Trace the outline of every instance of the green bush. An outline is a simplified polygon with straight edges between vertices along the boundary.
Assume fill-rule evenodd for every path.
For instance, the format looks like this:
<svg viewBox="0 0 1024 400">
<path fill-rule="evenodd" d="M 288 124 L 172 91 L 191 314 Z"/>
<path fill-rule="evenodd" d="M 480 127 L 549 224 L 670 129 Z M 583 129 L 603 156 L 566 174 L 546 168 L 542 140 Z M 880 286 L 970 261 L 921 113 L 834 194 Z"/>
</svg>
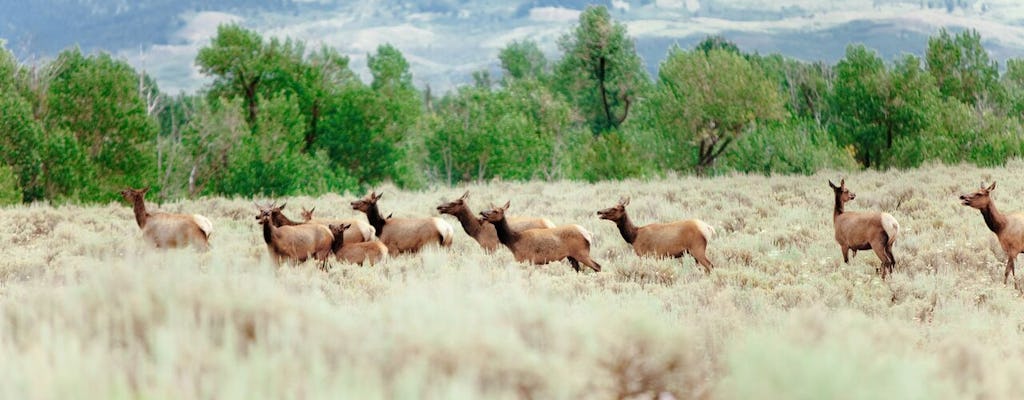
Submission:
<svg viewBox="0 0 1024 400">
<path fill-rule="evenodd" d="M 4 164 L 0 164 L 0 205 L 4 205 L 17 204 L 22 202 L 23 197 L 21 189 L 18 182 L 18 178 L 11 167 Z"/>
<path fill-rule="evenodd" d="M 621 131 L 614 131 L 595 137 L 587 136 L 580 138 L 570 145 L 569 150 L 572 161 L 569 174 L 570 178 L 594 182 L 604 180 L 619 180 L 644 176 L 647 170 L 643 154 L 635 149 L 635 144 L 626 138 Z"/>
<path fill-rule="evenodd" d="M 808 121 L 794 121 L 787 124 L 774 124 L 759 127 L 740 137 L 726 153 L 717 166 L 716 171 L 738 171 L 748 173 L 779 174 L 801 174 L 808 175 L 822 169 L 850 170 L 856 168 L 857 164 L 851 154 L 836 145 L 826 130 Z"/>
</svg>

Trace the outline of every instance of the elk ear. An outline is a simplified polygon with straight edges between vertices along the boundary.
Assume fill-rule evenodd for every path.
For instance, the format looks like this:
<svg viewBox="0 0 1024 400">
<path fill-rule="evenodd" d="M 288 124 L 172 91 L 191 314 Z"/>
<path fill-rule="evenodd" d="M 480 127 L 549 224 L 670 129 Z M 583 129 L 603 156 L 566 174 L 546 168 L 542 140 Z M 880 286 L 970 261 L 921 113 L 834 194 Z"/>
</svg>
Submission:
<svg viewBox="0 0 1024 400">
<path fill-rule="evenodd" d="M 315 207 L 311 208 L 308 211 L 308 213 L 312 214 L 315 210 Z"/>
<path fill-rule="evenodd" d="M 510 206 L 510 201 L 509 199 L 501 208 L 504 210 L 508 210 Z"/>
<path fill-rule="evenodd" d="M 621 199 L 620 198 L 619 204 L 623 206 L 627 206 L 630 202 L 630 197 L 627 196 Z"/>
<path fill-rule="evenodd" d="M 151 186 L 148 186 L 140 190 L 140 194 L 145 194 L 150 190 Z"/>
<path fill-rule="evenodd" d="M 845 178 L 842 178 L 840 182 L 840 187 L 845 187 Z"/>
<path fill-rule="evenodd" d="M 994 180 L 993 183 L 986 189 L 989 191 L 993 191 L 996 187 L 996 183 Z"/>
<path fill-rule="evenodd" d="M 828 182 L 829 186 L 833 189 L 838 189 L 838 187 L 834 184 L 830 181 L 832 180 L 828 180 Z"/>
<path fill-rule="evenodd" d="M 349 229 L 351 226 L 351 224 L 346 223 L 341 226 L 341 229 L 344 230 Z"/>
<path fill-rule="evenodd" d="M 279 211 L 284 209 L 287 203 L 285 202 L 284 204 L 283 202 L 280 206 L 276 207 Z"/>
<path fill-rule="evenodd" d="M 469 195 L 469 191 L 468 190 L 458 199 L 463 200 L 468 199 Z"/>
</svg>

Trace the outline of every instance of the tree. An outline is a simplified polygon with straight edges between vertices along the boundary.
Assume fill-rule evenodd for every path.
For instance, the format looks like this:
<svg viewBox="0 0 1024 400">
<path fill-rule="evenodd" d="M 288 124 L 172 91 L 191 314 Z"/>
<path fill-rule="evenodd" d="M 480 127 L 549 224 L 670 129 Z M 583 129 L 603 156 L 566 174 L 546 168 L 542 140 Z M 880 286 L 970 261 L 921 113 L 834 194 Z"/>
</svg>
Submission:
<svg viewBox="0 0 1024 400">
<path fill-rule="evenodd" d="M 337 50 L 324 46 L 319 50 L 308 55 L 305 60 L 295 67 L 293 90 L 297 93 L 300 108 L 307 117 L 308 125 L 305 130 L 303 152 L 311 152 L 314 145 L 320 133 L 320 124 L 324 117 L 325 110 L 331 109 L 330 102 L 342 93 L 345 88 L 357 83 L 357 78 L 349 67 L 349 57 L 340 54 Z"/>
<path fill-rule="evenodd" d="M 830 114 L 831 130 L 838 144 L 853 147 L 858 161 L 865 167 L 882 168 L 892 164 L 888 153 L 896 141 L 905 137 L 917 135 L 924 129 L 938 99 L 938 92 L 933 79 L 923 69 L 919 58 L 909 55 L 898 61 L 890 73 L 876 53 L 861 45 L 852 45 L 847 48 L 846 55 L 836 66 L 836 77 L 833 90 L 830 96 Z"/>
<path fill-rule="evenodd" d="M 943 27 L 937 37 L 929 38 L 926 56 L 928 71 L 934 78 L 942 96 L 954 98 L 969 105 L 976 106 L 986 100 L 1000 102 L 1003 94 L 999 92 L 998 77 L 998 64 L 990 59 L 982 44 L 980 35 L 976 30 L 968 29 L 953 36 Z"/>
<path fill-rule="evenodd" d="M 498 57 L 500 61 L 504 75 L 503 80 L 507 82 L 511 80 L 530 79 L 536 79 L 541 80 L 545 79 L 547 74 L 548 62 L 545 56 L 538 46 L 536 42 L 531 40 L 523 40 L 521 41 L 513 41 L 500 51 Z"/>
<path fill-rule="evenodd" d="M 48 109 L 45 119 L 48 133 L 54 136 L 55 131 L 62 130 L 71 137 L 61 138 L 61 146 L 78 147 L 96 174 L 95 181 L 80 181 L 81 187 L 75 189 L 78 198 L 84 200 L 96 200 L 115 199 L 117 190 L 129 185 L 145 185 L 156 179 L 154 166 L 157 123 L 147 115 L 146 103 L 140 96 L 138 89 L 139 76 L 132 67 L 123 61 L 115 60 L 107 53 L 86 57 L 77 49 L 63 51 L 54 62 L 58 66 L 53 79 L 49 84 Z M 52 169 L 61 157 L 49 158 L 49 165 Z M 70 144 L 71 140 L 77 142 L 77 146 Z M 53 173 L 51 169 L 42 173 Z"/>
<path fill-rule="evenodd" d="M 763 72 L 740 55 L 726 50 L 714 49 L 707 51 L 683 51 L 677 47 L 670 50 L 668 57 L 659 68 L 659 80 L 647 106 L 656 124 L 681 145 L 690 144 L 697 150 L 695 166 L 698 173 L 703 174 L 728 147 L 733 141 L 758 122 L 780 120 L 784 115 L 783 101 L 774 83 L 765 76 Z"/>
<path fill-rule="evenodd" d="M 578 26 L 558 40 L 558 45 L 564 55 L 556 67 L 556 73 L 562 92 L 581 114 L 596 135 L 618 128 L 629 116 L 630 109 L 650 83 L 632 39 L 628 37 L 625 26 L 612 21 L 607 9 L 602 6 L 589 6 L 580 14 Z"/>
</svg>

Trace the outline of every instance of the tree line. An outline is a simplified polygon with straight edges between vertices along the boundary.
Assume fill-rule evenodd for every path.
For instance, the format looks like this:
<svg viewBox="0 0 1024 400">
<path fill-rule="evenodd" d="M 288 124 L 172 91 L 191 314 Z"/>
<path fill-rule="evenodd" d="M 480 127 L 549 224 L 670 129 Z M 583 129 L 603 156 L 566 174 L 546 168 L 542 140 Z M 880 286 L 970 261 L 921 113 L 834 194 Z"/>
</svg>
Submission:
<svg viewBox="0 0 1024 400">
<path fill-rule="evenodd" d="M 581 13 L 577 24 L 556 42 L 562 57 L 549 61 L 535 41 L 513 41 L 499 51 L 500 76 L 483 69 L 473 74 L 471 83 L 439 95 L 414 85 L 407 58 L 393 45 L 383 44 L 366 58 L 371 82 L 363 82 L 351 67 L 349 58 L 331 47 L 307 48 L 305 42 L 288 38 L 266 38 L 237 24 L 222 25 L 194 62 L 212 81 L 196 94 L 162 94 L 152 77 L 105 53 L 87 54 L 71 47 L 43 64 L 20 63 L 9 50 L 0 46 L 0 204 L 37 201 L 110 202 L 124 186 L 151 186 L 160 200 L 207 195 L 284 195 L 360 191 L 387 180 L 403 187 L 491 180 L 595 180 L 682 174 L 758 173 L 769 174 L 808 174 L 822 169 L 911 168 L 929 161 L 997 166 L 1024 153 L 1024 59 L 1009 59 L 1002 69 L 988 54 L 977 31 L 951 32 L 943 29 L 929 39 L 923 58 L 908 53 L 888 63 L 866 46 L 852 43 L 836 64 L 745 52 L 723 37 L 710 36 L 692 48 L 671 47 L 653 78 L 647 72 L 624 25 L 613 20 L 605 7 L 591 6 Z"/>
</svg>

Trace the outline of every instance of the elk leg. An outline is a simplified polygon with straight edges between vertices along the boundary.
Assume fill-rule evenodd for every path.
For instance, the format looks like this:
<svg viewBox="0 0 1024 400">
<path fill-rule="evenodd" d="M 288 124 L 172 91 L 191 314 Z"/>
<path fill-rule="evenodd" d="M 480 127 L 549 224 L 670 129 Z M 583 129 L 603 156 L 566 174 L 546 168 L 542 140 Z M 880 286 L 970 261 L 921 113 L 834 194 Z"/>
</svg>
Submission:
<svg viewBox="0 0 1024 400">
<path fill-rule="evenodd" d="M 884 248 L 886 254 L 889 260 L 889 271 L 890 275 L 893 272 L 896 261 L 894 255 L 893 255 L 891 246 L 887 245 Z"/>
<path fill-rule="evenodd" d="M 602 267 L 597 262 L 592 259 L 587 255 L 579 256 L 579 261 L 581 262 L 596 272 L 600 272 Z"/>
<path fill-rule="evenodd" d="M 883 280 L 885 279 L 889 270 L 889 259 L 886 253 L 884 244 L 877 241 L 871 241 L 871 247 L 874 251 L 882 263 L 881 268 L 881 276 Z"/>
<path fill-rule="evenodd" d="M 580 268 L 579 263 L 575 258 L 571 257 L 567 257 L 568 260 L 572 267 L 576 272 L 580 272 Z"/>
<path fill-rule="evenodd" d="M 848 254 L 849 252 L 849 248 L 848 246 L 844 244 L 845 245 L 841 245 L 841 250 L 843 255 L 844 263 L 849 263 L 849 258 Z"/>
<path fill-rule="evenodd" d="M 1014 255 L 1009 257 L 1007 261 L 1006 266 L 1004 273 L 1004 286 L 1007 282 L 1008 276 L 1013 275 L 1015 276 L 1015 272 L 1014 268 L 1015 260 L 1016 255 Z M 1015 286 L 1016 284 L 1016 277 L 1015 279 Z"/>
<path fill-rule="evenodd" d="M 706 256 L 706 248 L 699 247 L 690 250 L 689 252 L 696 262 L 703 266 L 705 273 L 710 273 L 714 266 Z"/>
</svg>

